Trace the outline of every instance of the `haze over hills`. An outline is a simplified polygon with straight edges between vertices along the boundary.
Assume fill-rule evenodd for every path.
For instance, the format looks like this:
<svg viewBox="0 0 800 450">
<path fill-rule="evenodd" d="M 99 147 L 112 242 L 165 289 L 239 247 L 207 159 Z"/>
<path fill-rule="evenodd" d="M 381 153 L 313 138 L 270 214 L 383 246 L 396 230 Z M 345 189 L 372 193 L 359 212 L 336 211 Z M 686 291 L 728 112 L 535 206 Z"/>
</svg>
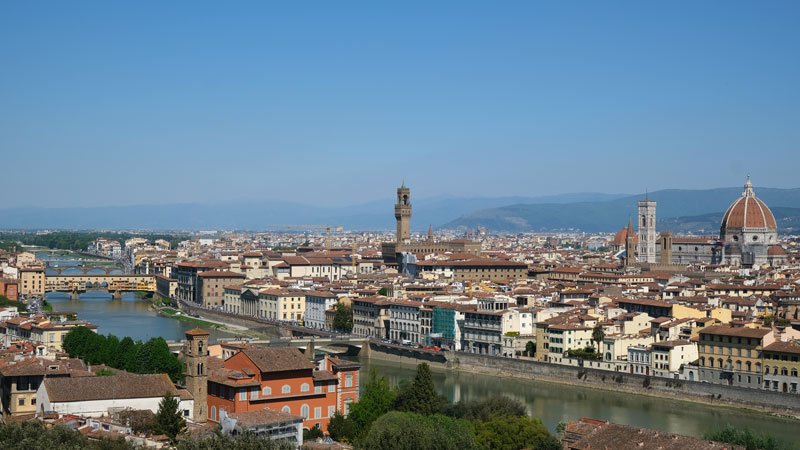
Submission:
<svg viewBox="0 0 800 450">
<path fill-rule="evenodd" d="M 282 201 L 245 202 L 218 204 L 180 204 L 79 208 L 10 208 L 0 210 L 0 229 L 220 229 L 254 230 L 301 229 L 303 224 L 341 226 L 349 230 L 394 230 L 393 197 L 380 200 L 343 207 L 322 207 Z M 636 215 L 636 202 L 645 195 L 578 193 L 551 196 L 478 198 L 450 197 L 412 198 L 413 207 L 412 226 L 415 231 L 425 231 L 430 223 L 436 228 L 460 229 L 482 227 L 495 232 L 549 231 L 570 229 L 591 232 L 613 232 L 627 224 L 627 219 Z M 659 229 L 683 233 L 716 234 L 722 214 L 732 201 L 741 195 L 741 187 L 704 190 L 663 190 L 650 193 L 649 197 L 658 202 Z M 800 229 L 800 189 L 756 188 L 756 194 L 774 210 L 781 233 Z"/>
<path fill-rule="evenodd" d="M 392 230 L 395 226 L 393 214 L 394 198 L 388 198 L 350 206 L 338 207 L 321 207 L 290 202 L 274 201 L 252 202 L 235 202 L 220 204 L 178 204 L 119 206 L 76 208 L 39 208 L 27 207 L 0 209 L 0 228 L 5 229 L 225 229 L 252 230 L 283 229 L 288 225 L 298 226 L 305 224 L 341 226 L 353 230 Z M 435 227 L 477 209 L 493 208 L 509 204 L 530 203 L 545 204 L 581 201 L 604 201 L 624 197 L 628 194 L 578 193 L 535 197 L 464 198 L 460 197 L 412 198 L 414 210 L 412 220 L 413 230 L 425 231 L 430 223 Z"/>
<path fill-rule="evenodd" d="M 644 193 L 605 201 L 589 201 L 558 205 L 550 204 L 517 204 L 473 211 L 445 224 L 444 228 L 473 228 L 479 226 L 495 231 L 515 232 L 575 229 L 590 232 L 613 232 L 626 225 L 628 217 L 635 217 L 637 201 L 644 198 Z M 657 217 L 661 223 L 674 225 L 684 231 L 718 233 L 719 220 L 730 204 L 741 195 L 742 187 L 701 190 L 665 190 L 652 192 L 648 195 L 650 199 L 657 201 Z M 800 207 L 800 189 L 756 188 L 756 193 L 777 215 L 780 207 L 788 208 L 779 211 L 785 215 L 779 218 L 779 230 L 784 231 L 782 222 L 795 223 L 800 219 L 800 212 L 792 209 Z M 694 227 L 685 225 L 696 222 Z"/>
</svg>

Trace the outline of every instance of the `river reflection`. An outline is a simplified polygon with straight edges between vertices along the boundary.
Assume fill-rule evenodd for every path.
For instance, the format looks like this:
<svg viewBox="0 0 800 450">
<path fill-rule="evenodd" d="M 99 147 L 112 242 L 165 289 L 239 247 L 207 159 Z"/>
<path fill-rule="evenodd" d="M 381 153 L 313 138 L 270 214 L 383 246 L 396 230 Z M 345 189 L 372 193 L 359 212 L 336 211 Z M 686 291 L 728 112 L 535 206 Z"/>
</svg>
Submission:
<svg viewBox="0 0 800 450">
<path fill-rule="evenodd" d="M 453 372 L 434 369 L 433 378 L 439 392 L 452 401 L 480 399 L 505 395 L 519 400 L 526 405 L 530 414 L 541 419 L 553 431 L 560 421 L 571 421 L 584 417 L 604 419 L 618 423 L 699 437 L 708 430 L 728 424 L 766 433 L 784 441 L 793 448 L 800 448 L 796 442 L 799 422 L 780 419 L 763 414 L 637 395 L 597 390 L 529 380 L 501 378 L 473 373 Z M 413 378 L 415 366 L 398 364 L 375 360 L 362 359 L 362 374 L 366 374 L 371 368 L 376 368 L 393 383 Z"/>
<path fill-rule="evenodd" d="M 46 295 L 47 300 L 53 307 L 55 311 L 63 311 L 76 312 L 79 319 L 86 320 L 98 326 L 98 333 L 105 334 L 113 334 L 119 337 L 129 336 L 136 340 L 144 340 L 160 336 L 167 340 L 180 340 L 184 338 L 184 332 L 197 326 L 193 324 L 160 316 L 154 311 L 150 309 L 148 302 L 137 299 L 134 293 L 124 293 L 121 300 L 112 300 L 112 295 L 102 291 L 100 292 L 88 292 L 81 294 L 79 300 L 71 300 L 70 295 L 66 293 L 51 292 Z M 216 330 L 210 329 L 211 340 L 232 336 Z"/>
</svg>

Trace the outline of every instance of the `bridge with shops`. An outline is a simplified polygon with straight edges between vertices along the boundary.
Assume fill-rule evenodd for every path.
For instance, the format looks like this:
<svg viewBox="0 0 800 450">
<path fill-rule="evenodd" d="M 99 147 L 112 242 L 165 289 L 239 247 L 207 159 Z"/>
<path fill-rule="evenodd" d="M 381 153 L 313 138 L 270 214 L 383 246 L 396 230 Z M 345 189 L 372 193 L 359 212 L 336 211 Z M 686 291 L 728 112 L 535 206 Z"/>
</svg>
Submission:
<svg viewBox="0 0 800 450">
<path fill-rule="evenodd" d="M 120 298 L 123 292 L 133 292 L 156 293 L 156 280 L 154 275 L 116 274 L 55 274 L 53 275 L 45 275 L 45 292 L 66 292 L 75 296 L 88 291 L 108 291 L 115 298 Z"/>
</svg>

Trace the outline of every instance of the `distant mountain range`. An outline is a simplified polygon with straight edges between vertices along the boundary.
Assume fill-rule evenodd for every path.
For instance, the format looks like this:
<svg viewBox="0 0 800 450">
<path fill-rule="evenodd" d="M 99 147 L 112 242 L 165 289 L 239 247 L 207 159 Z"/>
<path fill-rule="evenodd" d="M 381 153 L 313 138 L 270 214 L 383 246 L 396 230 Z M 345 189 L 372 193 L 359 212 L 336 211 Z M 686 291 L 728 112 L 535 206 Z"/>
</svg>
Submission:
<svg viewBox="0 0 800 450">
<path fill-rule="evenodd" d="M 225 229 L 250 230 L 284 229 L 288 225 L 321 225 L 342 226 L 351 230 L 392 230 L 395 226 L 393 209 L 395 198 L 385 199 L 344 207 L 321 207 L 283 201 L 237 202 L 218 204 L 176 204 L 96 207 L 82 208 L 43 208 L 23 207 L 0 209 L 0 229 L 99 229 L 122 230 L 127 229 L 180 230 L 184 229 L 203 230 Z M 427 230 L 428 225 L 438 226 L 477 209 L 493 208 L 505 205 L 523 203 L 547 204 L 611 200 L 627 196 L 626 194 L 582 193 L 535 197 L 507 197 L 485 198 L 443 197 L 421 199 L 412 198 L 413 207 L 412 228 L 421 231 Z"/>
<path fill-rule="evenodd" d="M 629 217 L 635 218 L 637 201 L 646 198 L 643 194 L 602 201 L 589 201 L 561 204 L 516 204 L 473 211 L 445 224 L 444 228 L 473 228 L 481 226 L 494 231 L 512 232 L 566 230 L 572 229 L 590 232 L 608 232 L 615 231 L 626 225 Z M 718 233 L 721 217 L 730 204 L 741 195 L 742 187 L 701 190 L 665 190 L 649 193 L 648 197 L 658 203 L 657 214 L 660 229 L 673 229 L 684 232 Z M 784 225 L 796 228 L 800 218 L 800 189 L 757 188 L 756 193 L 776 214 L 781 232 L 786 231 Z"/>
<path fill-rule="evenodd" d="M 79 208 L 0 208 L 0 229 L 97 229 L 120 230 L 142 229 L 159 230 L 285 230 L 290 225 L 299 230 L 303 224 L 341 226 L 348 230 L 394 230 L 393 197 L 344 207 L 321 207 L 281 201 L 246 202 L 217 204 L 182 204 Z M 496 232 L 511 232 L 577 230 L 592 232 L 613 232 L 626 225 L 629 217 L 636 218 L 636 201 L 643 199 L 645 195 L 589 193 L 574 193 L 553 196 L 476 198 L 444 197 L 413 199 L 412 230 L 425 231 L 430 224 L 439 229 L 473 229 L 480 226 Z M 665 190 L 648 193 L 649 197 L 657 202 L 658 229 L 682 233 L 717 234 L 723 212 L 743 192 L 741 187 L 701 190 Z M 757 195 L 769 205 L 775 214 L 781 232 L 800 232 L 800 189 L 756 188 Z"/>
</svg>

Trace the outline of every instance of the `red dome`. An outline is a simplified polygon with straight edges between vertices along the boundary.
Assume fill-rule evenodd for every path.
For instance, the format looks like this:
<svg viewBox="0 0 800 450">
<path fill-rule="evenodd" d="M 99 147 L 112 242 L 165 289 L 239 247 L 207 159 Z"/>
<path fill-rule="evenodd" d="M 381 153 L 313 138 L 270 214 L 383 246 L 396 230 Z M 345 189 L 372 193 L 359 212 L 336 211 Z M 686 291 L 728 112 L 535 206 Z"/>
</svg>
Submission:
<svg viewBox="0 0 800 450">
<path fill-rule="evenodd" d="M 776 221 L 772 213 L 765 203 L 756 197 L 752 188 L 752 184 L 748 178 L 744 191 L 741 197 L 734 201 L 728 209 L 722 219 L 721 227 L 723 230 L 732 229 L 743 229 L 747 228 L 777 230 Z"/>
<path fill-rule="evenodd" d="M 634 243 L 638 243 L 638 237 L 634 231 L 630 223 L 628 227 L 624 227 L 617 232 L 613 240 L 613 245 L 618 246 L 626 246 L 627 237 L 629 232 L 629 229 L 632 234 L 633 240 Z"/>
</svg>

